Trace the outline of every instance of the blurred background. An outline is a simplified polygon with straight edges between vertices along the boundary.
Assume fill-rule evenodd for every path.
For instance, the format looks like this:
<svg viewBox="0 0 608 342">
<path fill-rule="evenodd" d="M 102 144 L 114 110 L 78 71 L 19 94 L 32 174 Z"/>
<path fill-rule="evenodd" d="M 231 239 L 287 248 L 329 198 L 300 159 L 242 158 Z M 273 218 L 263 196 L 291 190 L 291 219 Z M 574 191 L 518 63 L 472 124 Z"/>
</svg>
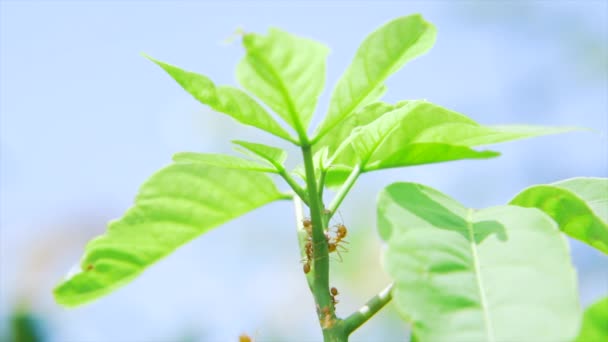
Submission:
<svg viewBox="0 0 608 342">
<path fill-rule="evenodd" d="M 427 2 L 337 1 L 323 2 L 267 1 L 227 2 L 163 1 L 0 1 L 0 336 L 0 340 L 101 341 L 235 341 L 242 332 L 261 340 L 292 341 L 320 340 L 321 336 L 299 260 L 291 202 L 274 203 L 238 219 L 191 242 L 157 264 L 127 286 L 90 305 L 68 311 L 53 302 L 51 289 L 78 261 L 87 240 L 103 232 L 107 221 L 119 217 L 131 204 L 139 185 L 180 151 L 231 152 L 230 140 L 236 138 L 273 144 L 279 143 L 275 138 L 238 125 L 196 102 L 160 69 L 140 56 L 140 52 L 206 75 L 219 84 L 235 84 L 234 68 L 244 52 L 237 41 L 228 42 L 237 28 L 263 33 L 271 25 L 325 42 L 330 48 L 326 94 L 321 98 L 319 114 L 325 112 L 331 88 L 350 61 L 361 40 L 374 29 L 394 17 L 419 12 L 438 27 L 438 41 L 429 54 L 406 65 L 404 69 L 389 79 L 386 101 L 423 98 L 465 114 L 484 124 L 523 123 L 549 125 L 574 125 L 594 128 L 597 133 L 579 132 L 493 146 L 504 155 L 486 161 L 462 161 L 379 172 L 363 176 L 340 211 L 349 230 L 350 252 L 342 254 L 344 262 L 332 262 L 332 282 L 340 291 L 338 313 L 348 315 L 389 282 L 380 265 L 381 245 L 374 226 L 376 192 L 397 179 L 421 182 L 445 192 L 470 207 L 479 208 L 503 204 L 526 186 L 578 176 L 608 176 L 608 3 L 604 1 L 441 1 Z M 578 271 L 582 306 L 608 293 L 608 258 L 572 240 L 573 259 Z M 398 341 L 408 339 L 407 329 L 390 306 L 353 335 L 352 341 Z M 290 166 L 297 162 L 295 151 L 291 149 Z"/>
</svg>

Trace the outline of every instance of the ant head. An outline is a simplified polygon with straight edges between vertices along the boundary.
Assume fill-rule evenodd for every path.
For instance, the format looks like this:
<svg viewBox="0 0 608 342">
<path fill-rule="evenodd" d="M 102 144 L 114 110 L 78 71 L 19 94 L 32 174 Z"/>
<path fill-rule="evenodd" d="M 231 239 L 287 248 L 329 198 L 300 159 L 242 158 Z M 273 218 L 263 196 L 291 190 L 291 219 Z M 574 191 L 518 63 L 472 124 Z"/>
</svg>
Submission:
<svg viewBox="0 0 608 342">
<path fill-rule="evenodd" d="M 348 231 L 345 225 L 341 224 L 338 224 L 337 227 L 337 234 L 342 237 L 345 237 L 347 235 Z"/>
<path fill-rule="evenodd" d="M 339 293 L 336 287 L 331 287 L 330 292 L 332 295 L 333 296 L 337 296 Z"/>
</svg>

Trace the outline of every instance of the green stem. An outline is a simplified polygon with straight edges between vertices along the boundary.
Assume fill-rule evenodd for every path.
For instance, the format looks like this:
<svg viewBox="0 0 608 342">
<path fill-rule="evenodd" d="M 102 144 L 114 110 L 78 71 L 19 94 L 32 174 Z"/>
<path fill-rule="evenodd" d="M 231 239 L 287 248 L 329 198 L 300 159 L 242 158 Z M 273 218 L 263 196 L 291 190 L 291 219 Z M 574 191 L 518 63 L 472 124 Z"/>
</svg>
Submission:
<svg viewBox="0 0 608 342">
<path fill-rule="evenodd" d="M 338 192 L 333 199 L 328 208 L 331 214 L 329 215 L 333 215 L 338 208 L 358 178 L 361 173 L 361 167 L 358 165 L 356 165 Z"/>
<path fill-rule="evenodd" d="M 342 321 L 343 328 L 346 334 L 349 335 L 375 314 L 387 304 L 392 298 L 391 292 L 394 284 L 390 284 L 390 285 L 368 301 L 365 305 Z"/>
<path fill-rule="evenodd" d="M 322 215 L 322 202 L 319 196 L 317 189 L 311 145 L 302 145 L 301 147 L 304 161 L 311 219 L 313 227 L 312 231 L 313 255 L 313 270 L 314 274 L 313 293 L 317 306 L 319 319 L 324 330 L 332 326 L 335 319 L 335 312 L 331 299 L 329 289 L 329 257 L 327 241 L 325 236 Z"/>
<path fill-rule="evenodd" d="M 277 170 L 279 174 L 288 184 L 302 201 L 303 202 L 307 205 L 309 205 L 309 200 L 305 190 L 287 173 L 285 169 L 281 167 L 282 168 L 277 168 Z"/>
<path fill-rule="evenodd" d="M 300 254 L 303 260 L 306 258 L 305 247 L 308 238 L 308 234 L 304 228 L 302 223 L 304 218 L 302 207 L 302 202 L 299 196 L 293 196 L 294 207 L 296 220 L 296 225 L 298 241 L 300 249 Z M 307 282 L 309 287 L 312 292 L 313 289 L 313 284 L 314 280 L 310 271 L 306 276 Z"/>
<path fill-rule="evenodd" d="M 319 181 L 318 186 L 318 195 L 322 202 L 323 205 L 323 193 L 325 185 L 325 181 L 326 173 L 328 173 L 324 170 L 319 171 L 321 172 Z"/>
</svg>

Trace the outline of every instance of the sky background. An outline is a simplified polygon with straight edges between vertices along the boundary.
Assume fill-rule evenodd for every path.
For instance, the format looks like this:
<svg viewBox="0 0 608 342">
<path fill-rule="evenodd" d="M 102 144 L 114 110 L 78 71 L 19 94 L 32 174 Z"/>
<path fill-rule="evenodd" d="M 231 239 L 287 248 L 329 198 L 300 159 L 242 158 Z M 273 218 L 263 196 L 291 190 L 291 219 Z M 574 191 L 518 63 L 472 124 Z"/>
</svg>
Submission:
<svg viewBox="0 0 608 342">
<path fill-rule="evenodd" d="M 572 125 L 594 128 L 596 133 L 580 132 L 491 146 L 504 155 L 492 160 L 456 162 L 383 171 L 362 177 L 340 212 L 351 232 L 351 246 L 342 263 L 332 263 L 335 275 L 332 281 L 341 291 L 340 315 L 355 310 L 389 281 L 380 267 L 380 244 L 375 228 L 375 196 L 380 189 L 397 180 L 421 182 L 445 192 L 469 207 L 480 208 L 503 204 L 527 186 L 578 176 L 608 177 L 608 3 L 604 1 L 530 1 L 334 2 L 76 1 L 0 1 L 0 320 L 0 332 L 7 329 L 6 318 L 20 302 L 41 317 L 50 341 L 168 341 L 189 340 L 231 341 L 244 331 L 263 340 L 318 340 L 320 336 L 314 313 L 314 305 L 302 274 L 294 227 L 293 210 L 289 202 L 275 203 L 250 213 L 193 241 L 146 271 L 141 277 L 104 299 L 75 310 L 60 309 L 52 300 L 51 289 L 78 260 L 88 239 L 103 232 L 108 221 L 118 217 L 130 206 L 140 184 L 155 171 L 169 163 L 172 154 L 179 151 L 230 152 L 230 140 L 238 138 L 272 144 L 280 143 L 275 138 L 238 125 L 196 102 L 158 67 L 143 58 L 140 53 L 204 74 L 217 83 L 236 85 L 234 69 L 244 52 L 238 41 L 228 42 L 237 28 L 262 33 L 272 26 L 321 41 L 330 47 L 326 92 L 320 101 L 315 124 L 327 107 L 329 93 L 364 37 L 378 26 L 398 16 L 419 12 L 439 28 L 435 47 L 424 57 L 414 60 L 389 79 L 386 102 L 423 98 L 469 116 L 483 124 L 509 124 Z M 608 292 L 608 258 L 577 242 L 572 242 L 573 259 L 578 270 L 582 305 L 587 305 Z M 351 336 L 353 341 L 404 340 L 409 334 L 391 307 Z"/>
</svg>

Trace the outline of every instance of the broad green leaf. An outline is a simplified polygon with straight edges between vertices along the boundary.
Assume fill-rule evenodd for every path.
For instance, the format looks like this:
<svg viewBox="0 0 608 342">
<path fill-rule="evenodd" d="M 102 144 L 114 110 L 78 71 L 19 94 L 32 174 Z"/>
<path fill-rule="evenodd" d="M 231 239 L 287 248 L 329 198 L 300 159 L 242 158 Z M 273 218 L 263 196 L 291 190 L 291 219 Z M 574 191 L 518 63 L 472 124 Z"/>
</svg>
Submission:
<svg viewBox="0 0 608 342">
<path fill-rule="evenodd" d="M 576 274 L 570 259 L 568 243 L 551 218 L 538 210 L 513 206 L 502 206 L 479 210 L 468 209 L 453 199 L 431 188 L 416 183 L 395 183 L 383 190 L 378 198 L 378 230 L 388 246 L 385 258 L 385 267 L 395 282 L 393 300 L 403 318 L 412 323 L 413 334 L 421 341 L 571 341 L 578 332 L 580 320 Z"/>
<path fill-rule="evenodd" d="M 407 62 L 423 54 L 433 46 L 436 36 L 436 30 L 434 26 L 423 19 L 421 15 L 411 15 L 392 20 L 369 35 L 360 46 L 352 62 L 338 82 L 331 96 L 330 105 L 327 117 L 318 128 L 315 141 L 322 137 L 344 119 L 358 109 L 379 99 L 385 89 L 384 81 L 392 74 L 398 70 Z"/>
<path fill-rule="evenodd" d="M 329 51 L 326 46 L 310 39 L 298 37 L 289 33 L 274 28 L 269 30 L 266 36 L 250 33 L 244 35 L 243 44 L 247 52 L 237 69 L 237 76 L 241 85 L 269 106 L 302 136 L 306 136 L 306 131 L 316 106 L 317 100 L 324 87 L 325 79 L 326 59 Z"/>
<path fill-rule="evenodd" d="M 538 208 L 546 213 L 556 221 L 562 231 L 571 237 L 584 242 L 608 254 L 608 178 L 581 178 L 570 179 L 550 184 L 532 186 L 519 193 L 510 203 L 518 206 Z"/>
<path fill-rule="evenodd" d="M 538 136 L 563 133 L 569 132 L 582 129 L 575 127 L 552 127 L 517 125 L 483 126 L 475 124 L 456 122 L 458 123 L 444 123 L 429 128 L 419 134 L 414 141 L 419 142 L 436 142 L 466 146 L 474 146 L 487 145 L 506 141 L 529 138 Z"/>
<path fill-rule="evenodd" d="M 337 148 L 349 139 L 358 127 L 364 126 L 372 122 L 382 115 L 391 111 L 397 108 L 397 106 L 382 102 L 374 102 L 364 107 L 345 119 L 337 126 L 332 130 L 332 134 L 325 135 L 315 144 L 317 150 L 324 147 L 328 148 L 328 153 L 333 154 L 337 149 Z M 401 106 L 405 104 L 404 102 Z"/>
<path fill-rule="evenodd" d="M 173 161 L 180 163 L 199 163 L 214 166 L 233 169 L 240 169 L 245 170 L 276 173 L 277 172 L 274 168 L 270 168 L 265 165 L 262 165 L 257 162 L 233 156 L 220 154 L 197 153 L 191 152 L 180 152 L 173 156 Z"/>
<path fill-rule="evenodd" d="M 59 284 L 54 291 L 56 302 L 66 306 L 76 306 L 90 301 L 109 293 L 133 279 L 149 266 L 185 243 L 217 226 L 282 197 L 274 184 L 268 176 L 261 173 L 215 167 L 199 163 L 175 163 L 154 174 L 141 188 L 133 206 L 121 219 L 111 222 L 106 233 L 91 241 L 87 246 L 81 262 L 80 272 Z"/>
<path fill-rule="evenodd" d="M 258 143 L 246 142 L 247 141 L 234 140 L 233 143 L 243 148 L 248 151 L 255 156 L 269 163 L 278 171 L 284 169 L 283 165 L 287 157 L 287 152 L 279 148 L 274 147 Z"/>
<path fill-rule="evenodd" d="M 498 127 L 482 126 L 463 115 L 422 100 L 407 102 L 393 110 L 380 116 L 372 122 L 357 129 L 350 141 L 339 147 L 335 161 L 337 164 L 350 165 L 360 163 L 365 171 L 391 167 L 406 166 L 462 159 L 495 157 L 499 153 L 488 151 L 477 151 L 470 149 L 470 147 L 548 134 L 559 133 L 572 130 L 572 128 L 557 128 L 524 126 Z M 447 126 L 451 129 L 442 129 Z"/>
<path fill-rule="evenodd" d="M 221 86 L 217 87 L 209 78 L 199 74 L 181 69 L 177 67 L 154 59 L 150 57 L 146 56 L 150 60 L 158 65 L 163 69 L 189 93 L 197 100 L 217 111 L 228 115 L 243 124 L 252 126 L 289 141 L 296 142 L 274 119 L 269 113 L 247 94 L 239 89 L 227 86 Z"/>
<path fill-rule="evenodd" d="M 604 342 L 608 340 L 608 296 L 598 301 L 585 310 L 581 331 L 575 341 L 576 342 Z"/>
<path fill-rule="evenodd" d="M 369 171 L 396 167 L 427 164 L 466 159 L 484 159 L 496 157 L 500 155 L 498 152 L 486 150 L 482 151 L 476 151 L 464 146 L 451 145 L 438 143 L 416 143 L 410 144 L 379 160 L 367 164 L 365 171 Z"/>
<path fill-rule="evenodd" d="M 340 146 L 337 152 L 335 162 L 344 165 L 353 165 L 359 163 L 364 171 L 376 170 L 382 168 L 414 165 L 468 158 L 489 158 L 497 155 L 497 153 L 485 151 L 478 152 L 465 146 L 452 146 L 447 144 L 427 142 L 417 144 L 416 137 L 426 130 L 444 122 L 458 122 L 475 123 L 471 119 L 421 100 L 407 102 L 393 110 L 382 115 L 372 122 L 357 129 L 350 140 Z"/>
<path fill-rule="evenodd" d="M 558 187 L 569 190 L 581 198 L 584 199 L 596 216 L 604 222 L 608 222 L 608 178 L 590 177 L 577 177 L 560 181 L 552 184 Z"/>
</svg>

